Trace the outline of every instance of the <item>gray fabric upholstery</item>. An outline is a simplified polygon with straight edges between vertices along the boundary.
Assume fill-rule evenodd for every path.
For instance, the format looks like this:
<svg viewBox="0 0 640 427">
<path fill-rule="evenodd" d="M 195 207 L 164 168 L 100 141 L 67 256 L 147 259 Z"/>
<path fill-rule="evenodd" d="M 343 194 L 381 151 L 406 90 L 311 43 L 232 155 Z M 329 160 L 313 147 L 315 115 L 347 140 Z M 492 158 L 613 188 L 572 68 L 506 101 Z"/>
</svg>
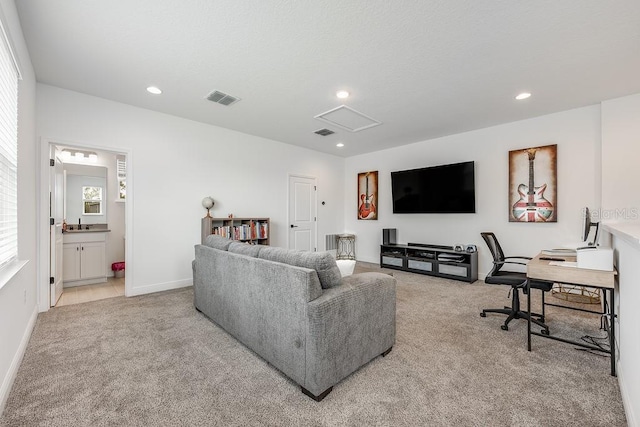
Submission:
<svg viewBox="0 0 640 427">
<path fill-rule="evenodd" d="M 393 346 L 395 341 L 395 320 L 396 310 L 395 279 L 391 276 L 380 273 L 362 273 L 345 277 L 343 285 L 324 291 L 322 296 L 309 303 L 309 336 L 307 340 L 307 389 L 324 390 L 336 383 L 369 361 Z"/>
<path fill-rule="evenodd" d="M 252 245 L 245 243 L 233 242 L 229 245 L 228 250 L 229 252 L 236 253 L 253 257 L 257 257 L 262 248 L 267 248 L 262 245 Z"/>
<path fill-rule="evenodd" d="M 342 285 L 323 290 L 316 271 L 312 269 L 259 258 L 269 247 L 260 248 L 258 259 L 201 245 L 195 245 L 194 278 L 194 306 L 237 339 L 303 387 L 317 396 L 392 346 L 395 340 L 395 278 L 381 273 L 362 273 L 345 278 Z"/>
<path fill-rule="evenodd" d="M 222 237 L 218 235 L 211 234 L 205 238 L 204 245 L 210 247 L 226 251 L 229 247 L 233 241 L 225 237 Z"/>
<path fill-rule="evenodd" d="M 342 277 L 334 257 L 328 252 L 309 252 L 295 251 L 273 247 L 265 247 L 258 256 L 260 258 L 283 263 L 291 265 L 313 269 L 317 272 L 322 288 L 327 289 L 338 286 L 342 283 Z"/>
</svg>

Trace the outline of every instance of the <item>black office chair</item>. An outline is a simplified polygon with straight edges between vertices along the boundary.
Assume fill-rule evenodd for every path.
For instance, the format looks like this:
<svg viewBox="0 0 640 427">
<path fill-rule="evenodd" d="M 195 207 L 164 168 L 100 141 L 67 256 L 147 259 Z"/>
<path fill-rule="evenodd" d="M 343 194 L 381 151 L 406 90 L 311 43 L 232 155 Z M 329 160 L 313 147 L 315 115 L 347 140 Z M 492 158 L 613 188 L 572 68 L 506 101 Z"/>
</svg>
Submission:
<svg viewBox="0 0 640 427">
<path fill-rule="evenodd" d="M 481 235 L 492 253 L 493 259 L 493 268 L 487 275 L 485 279 L 485 283 L 511 286 L 512 300 L 512 306 L 501 309 L 485 309 L 479 315 L 485 318 L 487 313 L 497 313 L 509 315 L 501 328 L 508 331 L 508 323 L 512 320 L 521 318 L 526 319 L 531 318 L 531 322 L 543 328 L 541 333 L 549 335 L 549 328 L 544 322 L 545 305 L 544 300 L 545 292 L 550 291 L 554 283 L 535 280 L 531 280 L 530 285 L 531 289 L 540 289 L 542 294 L 542 314 L 530 313 L 521 310 L 520 306 L 519 291 L 521 289 L 526 293 L 527 278 L 526 273 L 522 272 L 510 271 L 502 269 L 505 264 L 527 265 L 526 261 L 532 259 L 529 257 L 515 256 L 505 257 L 502 249 L 494 233 L 484 231 Z"/>
</svg>

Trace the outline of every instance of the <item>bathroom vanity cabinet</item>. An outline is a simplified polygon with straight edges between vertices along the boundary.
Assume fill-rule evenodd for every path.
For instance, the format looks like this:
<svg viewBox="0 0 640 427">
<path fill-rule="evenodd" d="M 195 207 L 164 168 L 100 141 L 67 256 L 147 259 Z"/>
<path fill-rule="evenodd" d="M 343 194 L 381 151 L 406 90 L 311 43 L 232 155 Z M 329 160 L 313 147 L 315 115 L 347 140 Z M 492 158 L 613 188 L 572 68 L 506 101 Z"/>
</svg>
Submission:
<svg viewBox="0 0 640 427">
<path fill-rule="evenodd" d="M 106 232 L 102 231 L 98 232 L 86 231 L 81 232 L 65 233 L 63 244 L 63 282 L 65 287 L 77 286 L 105 282 L 107 281 L 106 260 Z"/>
</svg>

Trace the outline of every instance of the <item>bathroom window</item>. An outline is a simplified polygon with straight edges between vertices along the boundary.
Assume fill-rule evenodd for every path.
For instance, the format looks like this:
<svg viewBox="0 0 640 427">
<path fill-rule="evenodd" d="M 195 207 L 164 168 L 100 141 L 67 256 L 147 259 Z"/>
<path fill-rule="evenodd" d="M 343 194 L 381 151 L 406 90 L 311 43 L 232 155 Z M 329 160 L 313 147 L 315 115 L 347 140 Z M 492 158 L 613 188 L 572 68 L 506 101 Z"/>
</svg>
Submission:
<svg viewBox="0 0 640 427">
<path fill-rule="evenodd" d="M 126 160 L 123 158 L 117 158 L 116 161 L 117 177 L 117 181 L 118 195 L 116 201 L 118 202 L 122 202 L 126 201 Z"/>
<path fill-rule="evenodd" d="M 87 186 L 83 186 L 82 189 L 83 215 L 102 215 L 102 187 Z"/>
</svg>

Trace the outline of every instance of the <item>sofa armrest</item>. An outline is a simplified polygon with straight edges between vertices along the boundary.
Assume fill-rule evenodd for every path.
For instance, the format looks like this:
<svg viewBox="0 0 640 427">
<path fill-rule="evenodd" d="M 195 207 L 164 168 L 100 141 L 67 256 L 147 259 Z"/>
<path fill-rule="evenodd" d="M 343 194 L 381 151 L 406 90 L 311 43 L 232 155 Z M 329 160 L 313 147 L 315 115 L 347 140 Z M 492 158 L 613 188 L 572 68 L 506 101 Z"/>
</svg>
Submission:
<svg viewBox="0 0 640 427">
<path fill-rule="evenodd" d="M 305 388 L 315 394 L 319 394 L 356 370 L 361 366 L 392 347 L 395 341 L 396 297 L 396 280 L 391 276 L 381 273 L 362 273 L 345 277 L 341 286 L 325 290 L 321 296 L 308 303 L 309 328 L 306 346 L 307 352 L 307 359 Z"/>
</svg>

